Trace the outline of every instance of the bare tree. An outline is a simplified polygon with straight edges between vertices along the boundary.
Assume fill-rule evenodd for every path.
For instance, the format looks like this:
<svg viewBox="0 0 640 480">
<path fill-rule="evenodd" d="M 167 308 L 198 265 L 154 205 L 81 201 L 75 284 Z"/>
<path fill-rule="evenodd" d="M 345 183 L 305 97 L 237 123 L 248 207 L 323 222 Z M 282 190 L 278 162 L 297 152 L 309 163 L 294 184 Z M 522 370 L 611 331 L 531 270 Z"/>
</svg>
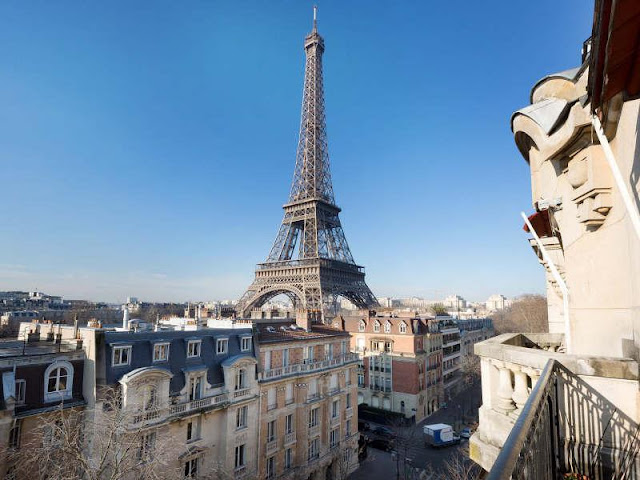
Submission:
<svg viewBox="0 0 640 480">
<path fill-rule="evenodd" d="M 461 367 L 462 373 L 467 384 L 471 384 L 475 383 L 480 380 L 481 374 L 480 363 L 480 359 L 476 354 L 470 353 L 461 357 Z"/>
<path fill-rule="evenodd" d="M 7 460 L 16 479 L 27 478 L 31 480 L 116 480 L 134 479 L 139 480 L 184 479 L 186 476 L 182 466 L 177 463 L 178 453 L 175 440 L 166 435 L 162 428 L 131 428 L 139 422 L 134 418 L 141 414 L 120 409 L 117 392 L 110 390 L 103 404 L 105 408 L 88 411 L 61 408 L 49 414 L 41 416 L 39 425 L 25 438 L 20 448 L 7 451 Z M 214 466 L 207 472 L 198 471 L 198 478 L 223 479 L 232 478 L 222 467 Z M 148 410 L 143 415 L 154 415 L 158 411 Z"/>
<path fill-rule="evenodd" d="M 451 458 L 445 462 L 444 471 L 440 478 L 450 480 L 479 480 L 481 477 L 482 471 L 481 467 L 469 459 L 468 445 L 457 449 L 456 454 Z"/>
<path fill-rule="evenodd" d="M 547 302 L 545 296 L 537 295 L 527 294 L 519 297 L 513 301 L 511 305 L 503 310 L 497 312 L 492 316 L 494 327 L 497 333 L 509 333 L 513 332 L 534 333 L 539 333 L 548 332 L 548 327 Z"/>
</svg>

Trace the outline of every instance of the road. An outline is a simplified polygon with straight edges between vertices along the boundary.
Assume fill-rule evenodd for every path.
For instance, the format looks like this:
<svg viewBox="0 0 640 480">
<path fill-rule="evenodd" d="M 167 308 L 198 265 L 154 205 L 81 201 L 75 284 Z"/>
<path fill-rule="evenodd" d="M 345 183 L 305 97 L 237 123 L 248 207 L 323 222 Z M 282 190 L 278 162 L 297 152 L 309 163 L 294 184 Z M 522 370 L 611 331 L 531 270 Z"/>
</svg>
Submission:
<svg viewBox="0 0 640 480">
<path fill-rule="evenodd" d="M 432 473 L 431 480 L 449 478 L 445 473 L 446 463 L 457 457 L 468 458 L 468 440 L 463 440 L 459 446 L 435 449 L 425 446 L 423 439 L 422 426 L 426 424 L 441 423 L 449 424 L 458 430 L 477 421 L 477 413 L 481 400 L 481 390 L 478 382 L 447 402 L 448 408 L 439 410 L 418 424 L 410 427 L 402 428 L 393 428 L 398 431 L 399 436 L 398 445 L 400 460 L 393 454 L 370 448 L 368 450 L 368 458 L 362 462 L 359 469 L 350 476 L 350 480 L 372 480 L 413 479 L 419 479 L 418 473 L 424 470 Z M 409 459 L 405 462 L 401 462 L 403 457 Z M 421 478 L 429 478 L 427 475 Z"/>
</svg>

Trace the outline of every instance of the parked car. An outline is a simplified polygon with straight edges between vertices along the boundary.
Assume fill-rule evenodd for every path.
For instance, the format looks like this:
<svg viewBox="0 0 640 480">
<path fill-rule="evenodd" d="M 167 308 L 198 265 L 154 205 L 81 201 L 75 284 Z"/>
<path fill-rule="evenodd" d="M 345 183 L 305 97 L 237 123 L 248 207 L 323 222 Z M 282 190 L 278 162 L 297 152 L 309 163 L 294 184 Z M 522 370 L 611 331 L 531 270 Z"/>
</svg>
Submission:
<svg viewBox="0 0 640 480">
<path fill-rule="evenodd" d="M 367 422 L 363 420 L 358 420 L 358 430 L 362 431 L 366 431 L 370 430 L 370 424 Z"/>
<path fill-rule="evenodd" d="M 386 451 L 390 451 L 394 449 L 395 445 L 395 441 L 393 439 L 380 437 L 377 437 L 370 440 L 369 445 L 374 448 Z"/>
<path fill-rule="evenodd" d="M 472 434 L 472 431 L 469 427 L 462 429 L 459 435 L 462 439 L 463 438 L 469 439 Z"/>
<path fill-rule="evenodd" d="M 394 439 L 397 437 L 397 433 L 389 428 L 384 426 L 377 426 L 379 427 L 375 427 L 372 431 L 372 434 L 378 437 L 389 439 Z"/>
</svg>

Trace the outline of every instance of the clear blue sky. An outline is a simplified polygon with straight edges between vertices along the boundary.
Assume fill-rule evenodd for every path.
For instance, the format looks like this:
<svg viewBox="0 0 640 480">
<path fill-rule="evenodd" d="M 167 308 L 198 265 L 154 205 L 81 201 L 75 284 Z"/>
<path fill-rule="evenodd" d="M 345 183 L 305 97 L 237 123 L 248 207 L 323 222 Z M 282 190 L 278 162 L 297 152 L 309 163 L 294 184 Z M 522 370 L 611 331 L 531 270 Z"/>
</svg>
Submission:
<svg viewBox="0 0 640 480">
<path fill-rule="evenodd" d="M 120 301 L 130 294 L 149 301 L 237 298 L 253 279 L 254 265 L 265 259 L 279 226 L 294 167 L 304 67 L 303 37 L 311 28 L 312 1 L 109 2 L 17 1 L 0 2 L 0 289 L 37 289 L 67 297 Z M 511 112 L 528 104 L 530 87 L 542 76 L 579 65 L 581 44 L 590 34 L 593 4 L 582 0 L 556 1 L 451 2 L 319 1 L 318 22 L 326 43 L 324 62 L 329 147 L 335 191 L 345 232 L 356 261 L 366 266 L 368 282 L 376 295 L 416 295 L 434 299 L 453 292 L 478 301 L 498 292 L 508 295 L 544 291 L 542 271 L 521 229 L 520 210 L 531 211 L 529 168 L 516 149 L 508 124 Z"/>
</svg>

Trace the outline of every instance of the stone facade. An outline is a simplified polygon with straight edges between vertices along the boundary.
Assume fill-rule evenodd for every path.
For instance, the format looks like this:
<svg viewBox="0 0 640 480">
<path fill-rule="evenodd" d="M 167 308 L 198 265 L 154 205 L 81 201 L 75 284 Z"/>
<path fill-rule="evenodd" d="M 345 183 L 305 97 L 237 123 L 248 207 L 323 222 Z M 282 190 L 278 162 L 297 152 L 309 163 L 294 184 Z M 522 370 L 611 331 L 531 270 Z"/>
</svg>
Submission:
<svg viewBox="0 0 640 480">
<path fill-rule="evenodd" d="M 531 90 L 531 105 L 515 112 L 511 120 L 516 144 L 530 167 L 532 196 L 535 213 L 528 218 L 536 236 L 529 241 L 537 258 L 545 269 L 550 333 L 546 335 L 506 335 L 478 344 L 475 350 L 482 359 L 482 402 L 479 431 L 471 438 L 470 456 L 486 470 L 490 470 L 514 427 L 515 421 L 526 408 L 533 391 L 552 388 L 547 384 L 538 386 L 540 374 L 551 359 L 559 364 L 556 385 L 563 385 L 566 400 L 558 406 L 558 419 L 570 418 L 573 411 L 582 411 L 560 435 L 558 457 L 585 458 L 585 469 L 594 469 L 589 478 L 607 478 L 627 468 L 624 458 L 637 452 L 626 452 L 632 445 L 630 437 L 639 422 L 638 366 L 640 311 L 640 230 L 635 229 L 640 195 L 637 179 L 640 172 L 640 101 L 631 99 L 625 90 L 633 78 L 613 76 L 609 69 L 619 68 L 628 60 L 634 69 L 633 56 L 626 54 L 623 61 L 608 63 L 607 59 L 629 49 L 629 37 L 614 35 L 611 30 L 624 23 L 627 32 L 639 28 L 639 19 L 624 16 L 632 2 L 615 9 L 608 3 L 596 3 L 593 37 L 585 45 L 580 67 L 544 77 Z M 587 445 L 600 444 L 604 446 L 597 451 L 589 450 Z M 625 202 L 625 191 L 635 201 Z M 615 171 L 620 171 L 619 182 L 614 178 Z"/>
</svg>

